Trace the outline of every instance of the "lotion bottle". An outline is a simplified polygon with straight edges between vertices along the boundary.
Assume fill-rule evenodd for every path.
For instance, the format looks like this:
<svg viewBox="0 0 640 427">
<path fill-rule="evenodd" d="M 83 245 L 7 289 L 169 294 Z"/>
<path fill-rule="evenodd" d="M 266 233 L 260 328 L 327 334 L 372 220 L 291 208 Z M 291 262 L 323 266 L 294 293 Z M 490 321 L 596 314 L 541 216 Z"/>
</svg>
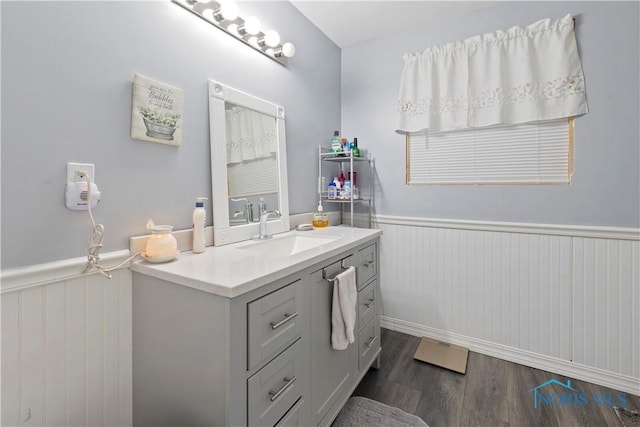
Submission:
<svg viewBox="0 0 640 427">
<path fill-rule="evenodd" d="M 197 199 L 193 213 L 193 247 L 192 249 L 193 253 L 203 253 L 205 249 L 205 239 L 204 230 L 206 219 L 206 212 L 204 208 L 204 200 L 208 199 L 205 197 L 197 197 Z"/>
</svg>

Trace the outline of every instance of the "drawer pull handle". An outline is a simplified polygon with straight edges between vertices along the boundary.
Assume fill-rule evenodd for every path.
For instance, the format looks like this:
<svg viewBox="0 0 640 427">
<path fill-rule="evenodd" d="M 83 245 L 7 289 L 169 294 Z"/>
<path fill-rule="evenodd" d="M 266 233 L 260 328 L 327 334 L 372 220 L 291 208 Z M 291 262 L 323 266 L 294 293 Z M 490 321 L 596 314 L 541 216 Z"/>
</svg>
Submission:
<svg viewBox="0 0 640 427">
<path fill-rule="evenodd" d="M 284 379 L 285 383 L 279 390 L 275 391 L 269 391 L 270 399 L 270 401 L 274 401 L 289 387 L 297 380 L 296 376 L 292 376 L 291 378 L 285 377 Z"/>
<path fill-rule="evenodd" d="M 375 300 L 373 297 L 372 299 L 368 299 L 370 300 L 366 303 L 363 304 L 368 308 L 369 308 L 373 305 L 375 304 Z"/>
<path fill-rule="evenodd" d="M 376 340 L 377 340 L 377 336 L 373 337 L 370 337 L 369 341 L 364 344 L 367 346 L 367 348 L 371 348 L 371 347 Z"/>
<path fill-rule="evenodd" d="M 363 266 L 368 268 L 373 265 L 375 261 L 368 261 L 364 262 Z"/>
<path fill-rule="evenodd" d="M 277 322 L 270 322 L 270 327 L 271 325 L 272 330 L 274 330 L 278 328 L 287 322 L 291 320 L 297 316 L 298 314 L 299 313 L 295 312 L 292 314 L 285 313 L 285 318 L 282 320 L 276 323 Z"/>
</svg>

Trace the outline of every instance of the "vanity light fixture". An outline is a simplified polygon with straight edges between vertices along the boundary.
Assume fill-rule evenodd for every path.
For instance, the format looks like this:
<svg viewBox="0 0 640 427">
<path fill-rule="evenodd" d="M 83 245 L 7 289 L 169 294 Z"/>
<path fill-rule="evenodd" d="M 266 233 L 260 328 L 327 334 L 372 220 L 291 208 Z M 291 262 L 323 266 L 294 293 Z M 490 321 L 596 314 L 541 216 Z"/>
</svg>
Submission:
<svg viewBox="0 0 640 427">
<path fill-rule="evenodd" d="M 173 2 L 196 15 L 251 47 L 283 65 L 287 65 L 287 60 L 295 55 L 295 46 L 289 42 L 281 43 L 280 36 L 275 30 L 262 31 L 258 19 L 252 16 L 245 18 L 240 17 L 237 4 L 232 0 L 172 0 Z"/>
</svg>

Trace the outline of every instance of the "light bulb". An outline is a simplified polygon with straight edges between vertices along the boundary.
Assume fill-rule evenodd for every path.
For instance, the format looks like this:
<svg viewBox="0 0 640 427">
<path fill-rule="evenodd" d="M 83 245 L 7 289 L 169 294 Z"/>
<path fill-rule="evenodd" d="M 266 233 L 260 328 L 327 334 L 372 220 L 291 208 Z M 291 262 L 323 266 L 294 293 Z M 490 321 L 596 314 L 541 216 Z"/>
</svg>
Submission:
<svg viewBox="0 0 640 427">
<path fill-rule="evenodd" d="M 238 36 L 239 34 L 238 30 L 238 26 L 236 23 L 232 23 L 234 24 L 230 24 L 227 28 L 227 32 L 228 31 L 235 36 Z"/>
<path fill-rule="evenodd" d="M 248 39 L 248 43 L 252 46 L 256 48 L 259 48 L 258 38 L 255 36 L 253 36 Z"/>
<path fill-rule="evenodd" d="M 267 46 L 271 47 L 275 47 L 279 44 L 280 40 L 280 36 L 277 32 L 273 30 L 268 30 L 270 31 L 267 31 L 264 37 L 264 41 Z"/>
<path fill-rule="evenodd" d="M 290 58 L 294 56 L 295 54 L 295 47 L 292 43 L 288 42 L 287 42 L 283 44 L 282 49 L 282 53 L 285 57 Z"/>
<path fill-rule="evenodd" d="M 270 56 L 274 57 L 275 56 L 275 52 L 273 48 L 269 48 L 265 50 L 265 53 Z"/>
<path fill-rule="evenodd" d="M 260 31 L 260 22 L 256 17 L 252 16 L 250 16 L 245 20 L 244 27 L 245 31 L 249 34 L 254 35 L 258 34 Z"/>
<path fill-rule="evenodd" d="M 226 20 L 235 20 L 238 16 L 238 6 L 234 1 L 230 0 L 226 0 L 221 2 L 220 9 L 220 13 L 222 17 Z"/>
<path fill-rule="evenodd" d="M 214 21 L 214 14 L 212 9 L 206 9 L 202 12 L 202 16 L 207 19 L 211 21 Z"/>
</svg>

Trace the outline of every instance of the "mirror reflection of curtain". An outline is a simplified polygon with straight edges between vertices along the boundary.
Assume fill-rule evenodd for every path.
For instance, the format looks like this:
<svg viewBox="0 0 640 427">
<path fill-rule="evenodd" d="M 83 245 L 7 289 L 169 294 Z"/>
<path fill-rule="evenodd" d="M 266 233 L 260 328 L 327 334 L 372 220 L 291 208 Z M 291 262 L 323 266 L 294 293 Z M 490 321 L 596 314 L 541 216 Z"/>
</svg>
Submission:
<svg viewBox="0 0 640 427">
<path fill-rule="evenodd" d="M 226 110 L 227 152 L 227 164 L 240 163 L 244 161 L 274 156 L 277 148 L 275 119 L 267 115 L 239 107 L 233 107 Z"/>
<path fill-rule="evenodd" d="M 229 197 L 247 197 L 256 195 L 277 194 L 278 190 L 278 171 L 276 154 L 277 150 L 276 119 L 270 116 L 240 107 L 234 106 L 226 110 L 227 157 L 228 191 Z"/>
</svg>

